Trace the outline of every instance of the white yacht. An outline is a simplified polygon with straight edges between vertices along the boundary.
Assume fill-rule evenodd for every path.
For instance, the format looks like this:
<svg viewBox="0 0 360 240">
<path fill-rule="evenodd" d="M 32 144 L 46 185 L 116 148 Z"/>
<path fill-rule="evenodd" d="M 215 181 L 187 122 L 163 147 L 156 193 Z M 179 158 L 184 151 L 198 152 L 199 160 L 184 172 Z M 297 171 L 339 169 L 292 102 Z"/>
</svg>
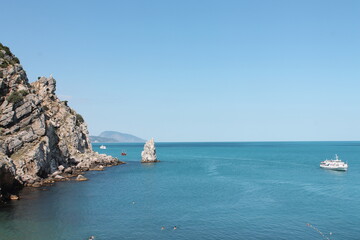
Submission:
<svg viewBox="0 0 360 240">
<path fill-rule="evenodd" d="M 100 148 L 101 149 L 106 149 L 106 146 L 105 145 L 101 145 Z"/>
<path fill-rule="evenodd" d="M 342 171 L 346 171 L 348 168 L 348 164 L 344 162 L 339 159 L 337 153 L 335 156 L 335 159 L 326 160 L 321 162 L 320 165 L 321 168 L 332 170 Z"/>
</svg>

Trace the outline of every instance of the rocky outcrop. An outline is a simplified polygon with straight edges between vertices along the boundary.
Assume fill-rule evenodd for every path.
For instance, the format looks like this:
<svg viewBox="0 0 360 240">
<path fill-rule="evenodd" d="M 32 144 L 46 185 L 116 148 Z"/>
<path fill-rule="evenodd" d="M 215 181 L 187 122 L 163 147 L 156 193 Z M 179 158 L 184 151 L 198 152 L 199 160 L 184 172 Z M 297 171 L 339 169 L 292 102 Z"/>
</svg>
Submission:
<svg viewBox="0 0 360 240">
<path fill-rule="evenodd" d="M 88 179 L 82 175 L 78 175 L 76 178 L 76 181 L 87 181 Z"/>
<path fill-rule="evenodd" d="M 2 199 L 6 199 L 10 198 L 11 195 L 17 193 L 21 186 L 20 182 L 17 180 L 16 175 L 16 170 L 15 165 L 14 165 L 12 160 L 6 156 L 4 154 L 0 153 L 0 200 Z"/>
<path fill-rule="evenodd" d="M 151 139 L 145 143 L 144 148 L 144 149 L 141 154 L 142 158 L 141 162 L 144 163 L 158 162 L 160 160 L 157 160 L 156 151 L 154 140 L 153 138 Z"/>
<path fill-rule="evenodd" d="M 91 146 L 88 134 L 87 126 L 82 116 L 69 107 L 66 101 L 60 101 L 56 95 L 56 80 L 52 77 L 41 77 L 35 82 L 29 83 L 25 72 L 17 59 L 8 48 L 0 44 L 0 189 L 1 198 L 5 198 L 15 191 L 18 185 L 37 186 L 45 181 L 44 179 L 55 177 L 65 172 L 82 171 L 95 168 L 99 165 L 106 166 L 120 164 L 118 159 L 93 152 Z M 57 171 L 61 173 L 54 175 Z"/>
</svg>

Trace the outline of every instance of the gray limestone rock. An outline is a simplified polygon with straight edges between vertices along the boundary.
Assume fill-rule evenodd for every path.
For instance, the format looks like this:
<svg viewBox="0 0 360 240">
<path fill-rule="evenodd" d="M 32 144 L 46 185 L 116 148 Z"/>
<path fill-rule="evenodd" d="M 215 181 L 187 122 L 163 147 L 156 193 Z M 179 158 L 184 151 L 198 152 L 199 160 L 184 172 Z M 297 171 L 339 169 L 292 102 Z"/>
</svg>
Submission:
<svg viewBox="0 0 360 240">
<path fill-rule="evenodd" d="M 16 138 L 10 138 L 8 144 L 8 149 L 9 153 L 13 153 L 18 150 L 20 149 L 20 148 L 23 144 L 23 143 L 20 139 Z"/>
<path fill-rule="evenodd" d="M 76 181 L 87 181 L 88 179 L 82 175 L 78 175 L 76 179 Z"/>
<path fill-rule="evenodd" d="M 15 115 L 17 119 L 21 119 L 24 116 L 31 113 L 32 111 L 32 102 L 28 101 L 27 102 L 23 102 L 25 103 L 23 104 L 16 109 L 15 114 Z"/>
<path fill-rule="evenodd" d="M 59 171 L 62 172 L 64 172 L 62 171 L 66 168 L 62 165 L 59 165 L 58 168 Z"/>
<path fill-rule="evenodd" d="M 59 169 L 58 171 L 53 172 L 51 175 L 51 177 L 55 177 L 54 178 L 62 173 Z"/>
<path fill-rule="evenodd" d="M 52 77 L 42 77 L 33 83 L 29 84 L 26 74 L 21 65 L 16 63 L 14 54 L 3 52 L 4 56 L 0 58 L 0 62 L 7 62 L 8 66 L 0 68 L 0 176 L 0 197 L 8 197 L 16 184 L 22 184 L 28 186 L 40 185 L 49 176 L 60 178 L 61 172 L 72 173 L 75 168 L 82 169 L 97 168 L 101 165 L 108 166 L 122 164 L 116 158 L 98 154 L 92 151 L 86 123 L 79 119 L 79 115 L 65 103 L 59 100 L 55 93 L 56 89 L 56 80 Z"/>
<path fill-rule="evenodd" d="M 35 141 L 33 140 L 37 139 L 37 135 L 35 135 L 33 130 L 31 129 L 33 128 L 29 128 L 25 135 L 22 137 L 22 141 L 26 142 L 24 143 Z"/>
<path fill-rule="evenodd" d="M 17 192 L 17 190 L 21 183 L 17 178 L 16 176 L 16 172 L 15 167 L 12 160 L 5 155 L 1 153 L 0 154 L 0 202 L 5 199 L 9 199 L 10 195 L 11 195 Z"/>
<path fill-rule="evenodd" d="M 153 138 L 151 139 L 145 143 L 144 148 L 144 149 L 141 154 L 142 159 L 141 162 L 143 163 L 158 162 L 156 154 L 156 150 L 154 140 Z"/>
<path fill-rule="evenodd" d="M 64 177 L 60 175 L 57 175 L 53 178 L 56 180 L 65 180 L 65 177 Z"/>
<path fill-rule="evenodd" d="M 9 111 L 11 112 L 4 113 L 1 115 L 0 122 L 0 126 L 5 127 L 10 124 L 13 120 L 13 118 L 15 114 L 15 112 L 13 111 Z"/>
</svg>

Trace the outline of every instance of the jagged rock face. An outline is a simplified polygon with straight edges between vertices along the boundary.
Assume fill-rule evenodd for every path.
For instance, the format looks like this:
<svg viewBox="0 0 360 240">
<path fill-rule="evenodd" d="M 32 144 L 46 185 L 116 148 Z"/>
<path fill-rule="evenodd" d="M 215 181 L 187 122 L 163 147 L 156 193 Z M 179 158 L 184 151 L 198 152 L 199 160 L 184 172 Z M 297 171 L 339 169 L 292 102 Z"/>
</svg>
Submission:
<svg viewBox="0 0 360 240">
<path fill-rule="evenodd" d="M 6 198 L 10 197 L 10 194 L 16 192 L 20 185 L 16 178 L 14 177 L 16 176 L 15 171 L 15 167 L 11 159 L 0 153 L 0 200 L 4 198 Z"/>
<path fill-rule="evenodd" d="M 151 139 L 145 143 L 144 148 L 144 149 L 141 154 L 142 158 L 141 162 L 145 163 L 154 162 L 158 162 L 156 154 L 156 150 L 154 140 L 153 138 Z"/>
<path fill-rule="evenodd" d="M 56 89 L 56 80 L 52 77 L 47 78 L 41 77 L 35 82 L 29 84 L 26 74 L 16 57 L 11 53 L 9 49 L 0 44 L 0 164 L 0 170 L 12 175 L 15 180 L 23 184 L 31 185 L 57 170 L 59 165 L 66 167 L 75 166 L 80 168 L 89 167 L 93 164 L 100 163 L 107 165 L 115 163 L 117 159 L 92 152 L 86 124 L 81 116 L 63 102 L 58 99 L 55 93 Z M 0 177 L 0 187 L 4 179 Z"/>
</svg>

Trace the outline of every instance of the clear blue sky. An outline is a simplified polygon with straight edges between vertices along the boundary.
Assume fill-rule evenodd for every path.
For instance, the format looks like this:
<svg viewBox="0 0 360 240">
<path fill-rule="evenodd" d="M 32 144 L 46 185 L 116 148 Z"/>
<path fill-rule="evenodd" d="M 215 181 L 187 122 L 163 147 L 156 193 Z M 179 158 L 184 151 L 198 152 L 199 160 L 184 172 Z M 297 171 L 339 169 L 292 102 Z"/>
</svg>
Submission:
<svg viewBox="0 0 360 240">
<path fill-rule="evenodd" d="M 105 130 L 112 130 L 129 133 L 147 139 L 154 136 L 157 141 L 249 141 L 360 140 L 360 1 L 301 0 L 297 1 L 244 0 L 228 1 L 197 0 L 127 1 L 16 1 L 1 2 L 1 25 L 0 42 L 9 46 L 26 70 L 30 81 L 34 81 L 38 76 L 53 74 L 57 82 L 57 94 L 85 118 L 89 126 L 90 133 L 96 135 Z"/>
</svg>

